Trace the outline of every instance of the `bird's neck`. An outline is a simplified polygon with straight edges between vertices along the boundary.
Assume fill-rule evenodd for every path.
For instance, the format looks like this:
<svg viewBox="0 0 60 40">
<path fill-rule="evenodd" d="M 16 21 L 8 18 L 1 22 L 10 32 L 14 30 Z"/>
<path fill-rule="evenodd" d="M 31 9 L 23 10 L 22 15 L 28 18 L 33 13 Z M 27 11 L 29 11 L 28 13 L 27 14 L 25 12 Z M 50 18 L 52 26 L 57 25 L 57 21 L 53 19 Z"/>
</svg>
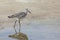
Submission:
<svg viewBox="0 0 60 40">
<path fill-rule="evenodd" d="M 27 11 L 26 14 L 28 13 Z"/>
<path fill-rule="evenodd" d="M 29 11 L 24 12 L 27 14 L 28 12 Z"/>
</svg>

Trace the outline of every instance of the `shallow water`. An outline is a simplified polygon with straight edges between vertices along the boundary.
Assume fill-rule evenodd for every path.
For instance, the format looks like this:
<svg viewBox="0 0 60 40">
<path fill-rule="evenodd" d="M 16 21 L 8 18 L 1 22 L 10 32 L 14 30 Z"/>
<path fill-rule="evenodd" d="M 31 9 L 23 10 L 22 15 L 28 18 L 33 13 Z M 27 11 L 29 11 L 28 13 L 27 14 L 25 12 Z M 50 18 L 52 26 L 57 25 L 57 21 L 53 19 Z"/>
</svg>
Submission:
<svg viewBox="0 0 60 40">
<path fill-rule="evenodd" d="M 0 40 L 17 40 L 17 39 L 13 39 L 13 38 L 8 37 L 10 35 L 14 34 L 15 33 L 13 28 L 13 23 L 12 23 L 12 20 L 14 21 L 13 19 L 8 19 L 7 16 L 13 14 L 17 13 L 17 12 L 20 12 L 25 10 L 25 8 L 29 8 L 30 9 L 33 10 L 31 11 L 32 13 L 31 15 L 29 14 L 27 17 L 27 18 L 26 18 L 27 20 L 24 20 L 25 23 L 22 23 L 21 32 L 27 35 L 29 40 L 60 40 L 60 0 L 33 0 L 33 1 L 31 0 L 32 1 L 31 4 L 30 1 L 28 1 L 29 3 L 26 3 L 27 2 L 27 0 L 24 2 L 23 0 L 22 2 L 18 2 L 18 0 L 15 1 L 15 0 L 12 1 L 12 0 L 0 0 L 0 27 L 3 27 L 2 29 L 0 29 Z M 26 24 L 26 22 L 27 20 L 29 21 L 29 24 Z M 39 21 L 35 21 L 35 22 L 33 22 L 34 20 L 39 20 Z M 30 20 L 32 21 L 30 22 Z M 17 2 L 16 1 L 17 1 Z M 28 23 L 28 22 L 27 22 Z M 26 24 L 26 25 L 25 25 Z M 18 26 L 18 25 L 17 26 Z"/>
<path fill-rule="evenodd" d="M 35 23 L 37 22 L 33 22 L 28 25 L 26 24 L 27 25 L 22 25 L 21 30 L 21 32 L 26 34 L 27 35 L 29 40 L 60 40 L 60 25 L 56 24 L 47 24 L 37 23 L 39 22 Z M 10 35 L 15 33 L 13 27 L 7 27 L 4 29 L 0 30 L 0 40 L 18 40 L 16 39 L 7 37 Z"/>
</svg>

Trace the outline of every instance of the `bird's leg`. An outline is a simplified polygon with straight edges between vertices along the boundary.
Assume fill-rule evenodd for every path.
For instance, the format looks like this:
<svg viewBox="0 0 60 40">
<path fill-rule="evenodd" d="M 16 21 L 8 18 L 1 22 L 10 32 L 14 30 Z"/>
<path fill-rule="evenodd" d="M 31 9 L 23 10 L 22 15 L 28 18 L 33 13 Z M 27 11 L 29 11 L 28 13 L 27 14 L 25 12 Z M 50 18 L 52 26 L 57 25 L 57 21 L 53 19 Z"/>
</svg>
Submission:
<svg viewBox="0 0 60 40">
<path fill-rule="evenodd" d="M 17 35 L 17 32 L 15 28 L 17 20 L 16 19 L 14 26 L 14 30 L 16 33 Z"/>
<path fill-rule="evenodd" d="M 20 19 L 19 20 L 19 34 L 20 32 L 21 26 Z"/>
</svg>

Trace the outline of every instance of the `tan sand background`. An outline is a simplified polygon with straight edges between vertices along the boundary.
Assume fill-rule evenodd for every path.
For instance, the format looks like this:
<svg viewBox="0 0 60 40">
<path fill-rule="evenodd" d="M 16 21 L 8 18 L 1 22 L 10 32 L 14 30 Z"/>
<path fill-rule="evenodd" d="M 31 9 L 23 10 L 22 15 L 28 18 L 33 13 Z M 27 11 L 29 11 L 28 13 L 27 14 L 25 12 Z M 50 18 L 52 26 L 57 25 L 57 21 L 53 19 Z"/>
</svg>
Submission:
<svg viewBox="0 0 60 40">
<path fill-rule="evenodd" d="M 54 24 L 60 24 L 60 0 L 20 0 L 22 1 L 16 0 L 0 0 L 0 25 L 2 25 L 2 23 L 6 23 L 7 22 L 8 23 L 15 20 L 12 19 L 8 19 L 7 16 L 10 15 L 23 11 L 24 11 L 25 8 L 29 8 L 30 9 L 32 13 L 27 15 L 26 19 L 25 20 L 26 23 L 26 20 L 30 22 L 31 21 L 37 20 L 35 21 L 38 22 L 36 21 L 41 22 L 42 22 L 46 24 L 50 23 L 50 24 L 54 23 L 52 24 L 56 23 Z"/>
</svg>

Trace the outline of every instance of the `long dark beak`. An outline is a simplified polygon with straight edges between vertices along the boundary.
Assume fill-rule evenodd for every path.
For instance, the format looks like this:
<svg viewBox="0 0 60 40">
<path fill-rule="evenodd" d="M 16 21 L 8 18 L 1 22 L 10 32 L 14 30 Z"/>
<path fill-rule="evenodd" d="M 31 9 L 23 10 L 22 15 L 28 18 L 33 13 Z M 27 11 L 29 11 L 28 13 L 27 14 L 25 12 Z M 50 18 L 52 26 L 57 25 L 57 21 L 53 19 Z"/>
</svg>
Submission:
<svg viewBox="0 0 60 40">
<path fill-rule="evenodd" d="M 30 12 L 29 12 L 30 14 L 32 13 Z"/>
<path fill-rule="evenodd" d="M 27 12 L 31 13 L 31 11 L 27 9 L 26 8 Z"/>
<path fill-rule="evenodd" d="M 31 13 L 31 11 L 27 11 L 30 13 Z"/>
</svg>

